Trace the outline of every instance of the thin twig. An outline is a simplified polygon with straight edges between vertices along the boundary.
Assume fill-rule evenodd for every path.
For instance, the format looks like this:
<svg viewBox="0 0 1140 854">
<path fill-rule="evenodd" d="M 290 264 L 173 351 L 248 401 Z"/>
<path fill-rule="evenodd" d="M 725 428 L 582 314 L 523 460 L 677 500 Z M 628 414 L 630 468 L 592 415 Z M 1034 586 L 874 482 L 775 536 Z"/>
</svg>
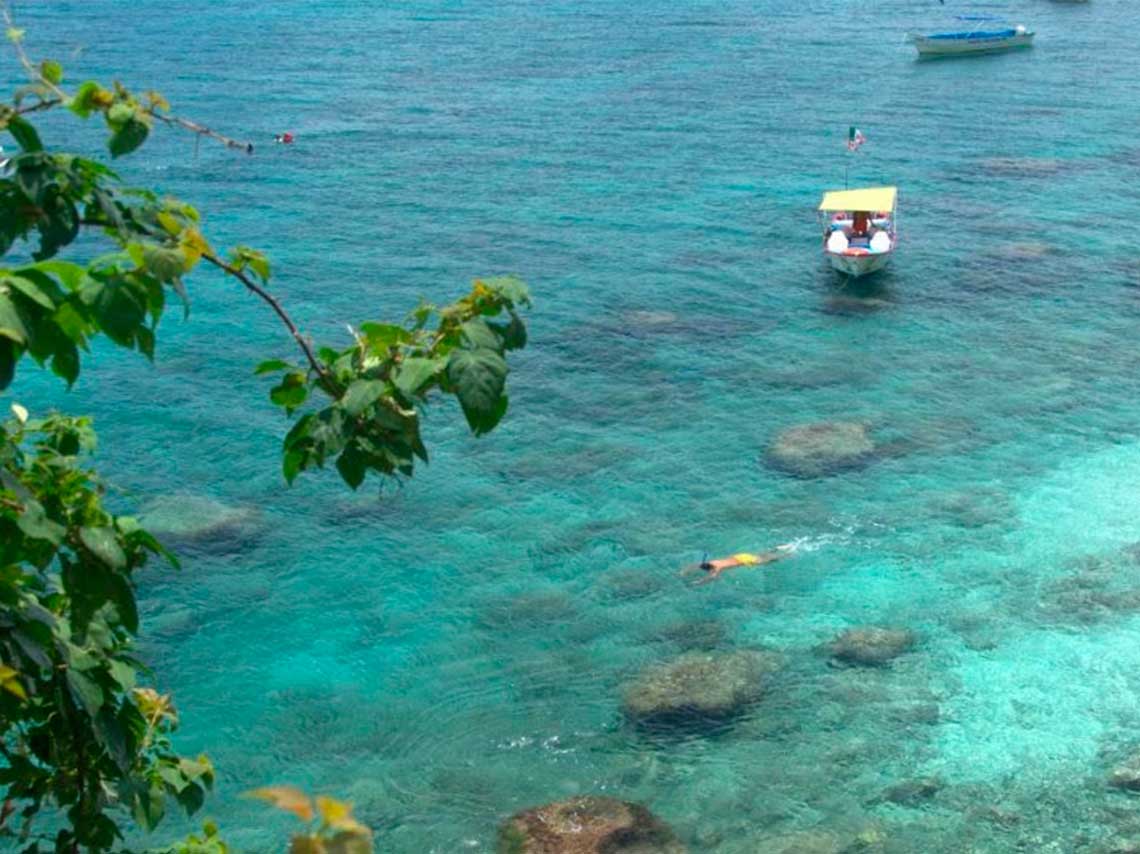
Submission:
<svg viewBox="0 0 1140 854">
<path fill-rule="evenodd" d="M 16 111 L 20 113 L 49 108 L 67 102 L 71 98 L 61 87 L 44 77 L 41 71 L 29 57 L 20 38 L 11 38 L 11 42 L 18 58 L 28 75 L 34 82 L 44 85 L 55 95 L 55 99 L 47 99 L 34 107 Z M 207 136 L 222 142 L 224 146 L 253 154 L 253 144 L 228 137 L 201 124 L 178 116 L 158 114 L 153 107 L 146 112 L 155 119 L 169 125 L 183 128 L 201 136 Z M 11 30 L 16 29 L 11 13 L 6 3 L 0 2 L 0 9 L 7 27 Z"/>
<path fill-rule="evenodd" d="M 220 141 L 227 147 L 243 151 L 249 154 L 253 154 L 253 144 L 249 142 L 244 142 L 231 138 L 198 123 L 178 116 L 160 114 L 151 110 L 149 114 L 155 119 L 168 125 L 180 127 L 201 136 L 206 136 Z"/>
<path fill-rule="evenodd" d="M 14 114 L 22 115 L 52 108 L 59 106 L 63 103 L 61 100 L 53 98 L 42 100 L 31 106 L 25 107 L 18 107 L 11 110 Z"/>
<path fill-rule="evenodd" d="M 303 351 L 312 371 L 320 378 L 321 386 L 333 397 L 339 398 L 344 391 L 328 372 L 324 364 L 317 359 L 308 340 L 303 336 L 291 318 L 284 310 L 276 298 L 240 269 L 209 253 L 202 253 L 202 258 L 241 282 L 248 290 L 259 297 L 273 309 Z"/>
<path fill-rule="evenodd" d="M 69 97 L 59 86 L 44 78 L 41 72 L 34 64 L 25 50 L 19 37 L 14 37 L 9 39 L 13 46 L 19 60 L 32 80 L 44 84 L 62 101 L 66 101 Z M 17 30 L 7 3 L 2 3 L 2 12 L 8 31 Z"/>
</svg>

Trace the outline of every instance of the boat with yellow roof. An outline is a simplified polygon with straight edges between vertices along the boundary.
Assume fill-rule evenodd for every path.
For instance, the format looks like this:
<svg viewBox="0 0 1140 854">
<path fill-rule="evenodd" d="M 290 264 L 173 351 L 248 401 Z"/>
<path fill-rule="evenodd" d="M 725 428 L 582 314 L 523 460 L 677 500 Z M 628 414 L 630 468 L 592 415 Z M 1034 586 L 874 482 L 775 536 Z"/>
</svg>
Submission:
<svg viewBox="0 0 1140 854">
<path fill-rule="evenodd" d="M 832 267 L 837 271 L 854 278 L 877 272 L 887 265 L 897 246 L 897 188 L 888 186 L 830 191 L 825 194 L 818 208 L 823 234 L 823 251 Z"/>
</svg>

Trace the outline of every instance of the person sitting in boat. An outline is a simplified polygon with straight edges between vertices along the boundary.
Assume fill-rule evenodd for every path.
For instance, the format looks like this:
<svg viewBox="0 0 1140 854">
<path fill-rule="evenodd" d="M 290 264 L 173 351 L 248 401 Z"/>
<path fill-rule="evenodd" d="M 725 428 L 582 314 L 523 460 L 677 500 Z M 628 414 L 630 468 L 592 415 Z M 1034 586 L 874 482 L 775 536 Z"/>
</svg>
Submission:
<svg viewBox="0 0 1140 854">
<path fill-rule="evenodd" d="M 866 236 L 870 226 L 870 217 L 868 212 L 855 212 L 852 229 L 853 236 Z"/>
<path fill-rule="evenodd" d="M 759 566 L 777 561 L 790 556 L 795 552 L 795 545 L 790 543 L 776 546 L 773 550 L 761 554 L 743 553 L 738 553 L 725 558 L 709 559 L 707 553 L 700 563 L 694 566 L 684 568 L 681 574 L 686 574 L 694 569 L 698 569 L 706 573 L 706 576 L 695 583 L 700 584 L 708 583 L 718 578 L 722 573 L 733 568 L 749 566 Z"/>
</svg>

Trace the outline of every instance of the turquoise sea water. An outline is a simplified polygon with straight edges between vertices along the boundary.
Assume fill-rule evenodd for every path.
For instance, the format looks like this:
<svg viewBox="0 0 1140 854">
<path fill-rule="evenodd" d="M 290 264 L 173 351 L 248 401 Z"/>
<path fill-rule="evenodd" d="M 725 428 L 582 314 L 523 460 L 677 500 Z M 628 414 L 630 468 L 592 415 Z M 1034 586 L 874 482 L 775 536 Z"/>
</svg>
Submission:
<svg viewBox="0 0 1140 854">
<path fill-rule="evenodd" d="M 219 278 L 196 277 L 191 318 L 164 321 L 157 365 L 100 348 L 73 393 L 26 369 L 15 387 L 23 404 L 96 414 L 101 464 L 131 506 L 167 494 L 202 495 L 258 512 L 255 537 L 188 557 L 181 574 L 156 568 L 143 579 L 145 651 L 183 713 L 182 748 L 209 751 L 221 773 L 209 810 L 241 852 L 279 851 L 289 823 L 237 795 L 254 786 L 285 782 L 353 799 L 385 852 L 492 851 L 497 823 L 517 809 L 583 792 L 644 801 L 698 852 L 778 852 L 773 836 L 870 831 L 886 852 L 1105 851 L 1140 832 L 1134 800 L 1104 786 L 1108 768 L 1140 744 L 1140 567 L 1127 548 L 1140 540 L 1140 303 L 1135 200 L 1140 181 L 1140 56 L 1130 32 L 1140 15 L 1127 0 L 1074 4 L 1013 0 L 997 10 L 1038 30 L 1032 51 L 964 60 L 917 63 L 903 33 L 945 27 L 951 7 L 922 2 L 422 2 L 90 2 L 17 5 L 33 51 L 59 55 L 75 73 L 161 88 L 181 113 L 258 143 L 250 158 L 164 132 L 124 171 L 202 206 L 215 242 L 259 245 L 274 259 L 276 292 L 317 339 L 342 342 L 345 322 L 401 316 L 421 295 L 444 302 L 479 274 L 517 272 L 532 284 L 531 345 L 512 363 L 510 415 L 493 435 L 474 441 L 446 404 L 427 415 L 433 462 L 402 489 L 349 495 L 331 474 L 283 486 L 277 444 L 287 427 L 250 371 L 261 358 L 291 354 L 287 338 L 263 308 Z M 651 740 L 622 721 L 622 687 L 645 667 L 697 645 L 778 650 L 786 665 L 753 711 L 716 735 Z M 820 260 L 813 209 L 821 190 L 841 186 L 846 161 L 854 183 L 898 183 L 904 243 L 890 270 L 864 285 L 844 287 Z M 865 421 L 890 452 L 862 470 L 801 480 L 767 468 L 763 454 L 782 428 L 829 419 Z M 888 669 L 836 669 L 819 650 L 845 628 L 870 624 L 910 627 L 921 642 Z M 675 572 L 702 555 L 755 549 L 800 540 L 796 559 L 691 589 Z M 942 783 L 933 797 L 895 804 L 883 791 L 926 776 Z M 842 144 L 851 123 L 870 140 L 849 162 Z M 292 148 L 262 144 L 286 128 L 299 137 Z"/>
</svg>

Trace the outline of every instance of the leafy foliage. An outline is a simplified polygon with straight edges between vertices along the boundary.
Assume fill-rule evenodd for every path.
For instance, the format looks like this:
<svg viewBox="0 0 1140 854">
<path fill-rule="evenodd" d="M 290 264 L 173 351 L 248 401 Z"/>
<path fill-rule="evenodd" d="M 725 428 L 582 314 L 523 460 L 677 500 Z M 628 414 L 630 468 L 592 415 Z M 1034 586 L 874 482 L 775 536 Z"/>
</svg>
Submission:
<svg viewBox="0 0 1140 854">
<path fill-rule="evenodd" d="M 352 816 L 351 805 L 325 796 L 310 797 L 299 789 L 284 786 L 260 788 L 247 794 L 251 797 L 261 799 L 284 811 L 289 812 L 308 825 L 305 831 L 294 835 L 291 840 L 289 854 L 372 854 L 373 848 L 371 831 Z"/>
<path fill-rule="evenodd" d="M 65 92 L 63 67 L 51 60 L 33 64 L 22 47 L 23 35 L 3 12 L 12 44 L 31 81 L 0 107 L 0 126 L 20 148 L 0 168 L 0 392 L 10 389 L 29 362 L 47 368 L 71 387 L 79 378 L 83 355 L 97 336 L 155 359 L 159 324 L 171 295 L 189 312 L 186 277 L 205 263 L 256 296 L 278 317 L 300 352 L 299 360 L 269 359 L 256 372 L 278 374 L 269 399 L 296 420 L 284 438 L 283 469 L 286 480 L 332 461 L 343 480 L 356 489 L 367 476 L 408 477 L 428 455 L 420 431 L 420 411 L 437 394 L 456 396 L 472 432 L 480 436 L 497 426 L 508 406 L 506 353 L 526 345 L 526 330 L 518 311 L 530 304 L 526 286 L 512 277 L 477 280 L 468 294 L 449 306 L 420 305 L 404 323 L 360 322 L 347 346 L 314 347 L 270 291 L 271 266 L 264 253 L 240 245 L 226 254 L 213 249 L 194 206 L 124 182 L 105 162 L 49 149 L 32 121 L 36 113 L 63 107 L 82 120 L 102 118 L 112 159 L 137 151 L 158 124 L 176 125 L 251 152 L 246 145 L 173 115 L 161 95 L 87 81 Z M 169 697 L 141 683 L 147 672 L 131 651 L 139 625 L 134 579 L 152 557 L 177 560 L 131 517 L 113 515 L 103 506 L 103 486 L 84 461 L 95 445 L 90 420 L 59 415 L 32 420 L 25 408 L 11 404 L 12 418 L 0 427 L 0 788 L 0 839 L 30 852 L 108 852 L 122 837 L 125 812 L 143 829 L 155 828 L 173 803 L 189 814 L 200 808 L 215 778 L 209 759 L 178 756 L 170 741 L 179 720 Z M 371 834 L 354 820 L 346 804 L 278 789 L 271 799 L 312 823 L 290 847 L 297 854 L 371 854 Z M 166 849 L 166 854 L 227 854 L 216 827 L 207 822 L 202 832 Z M 47 831 L 36 818 L 51 809 Z M 104 252 L 89 251 L 101 239 Z"/>
<path fill-rule="evenodd" d="M 525 286 L 513 277 L 477 280 L 468 296 L 443 309 L 424 303 L 411 315 L 407 324 L 363 323 L 352 345 L 342 350 L 323 348 L 318 352 L 319 371 L 275 359 L 258 366 L 257 373 L 282 373 L 279 382 L 270 391 L 271 400 L 292 415 L 319 391 L 331 392 L 332 401 L 301 416 L 285 438 L 283 471 L 290 483 L 300 471 L 334 460 L 345 483 L 358 488 L 369 470 L 386 475 L 412 475 L 416 458 L 426 462 L 428 457 L 421 435 L 418 407 L 434 392 L 452 393 L 458 398 L 471 429 L 477 435 L 491 431 L 507 409 L 505 352 L 523 345 L 526 337 L 516 307 L 529 304 Z M 489 320 L 506 314 L 507 323 Z"/>
<path fill-rule="evenodd" d="M 34 839 L 32 820 L 47 800 L 65 809 L 69 826 L 55 834 L 54 847 L 65 851 L 80 846 L 98 850 L 108 849 L 121 834 L 110 812 L 125 806 L 143 828 L 155 827 L 172 801 L 191 812 L 200 807 L 215 775 L 207 758 L 187 759 L 176 755 L 169 741 L 178 719 L 169 697 L 137 684 L 140 667 L 131 650 L 138 621 L 132 577 L 153 555 L 173 559 L 133 518 L 112 515 L 102 506 L 102 487 L 96 475 L 80 465 L 81 456 L 93 448 L 95 438 L 87 419 L 58 416 L 29 421 L 22 407 L 14 407 L 16 416 L 3 425 L 0 452 L 0 659 L 3 663 L 0 717 L 4 763 L 0 776 L 11 809 L 0 822 L 0 838 Z"/>
</svg>

